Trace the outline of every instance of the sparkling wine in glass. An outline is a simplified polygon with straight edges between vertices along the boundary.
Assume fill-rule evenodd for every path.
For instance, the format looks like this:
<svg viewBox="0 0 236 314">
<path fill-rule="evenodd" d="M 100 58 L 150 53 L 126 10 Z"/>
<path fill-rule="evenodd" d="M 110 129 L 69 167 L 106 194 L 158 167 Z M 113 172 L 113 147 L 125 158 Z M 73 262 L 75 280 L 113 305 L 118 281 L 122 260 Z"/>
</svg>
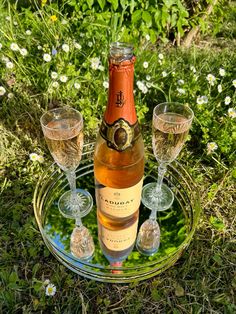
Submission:
<svg viewBox="0 0 236 314">
<path fill-rule="evenodd" d="M 75 171 L 79 164 L 82 156 L 83 142 L 83 119 L 81 113 L 76 110 L 69 107 L 51 109 L 43 114 L 40 120 L 45 139 L 52 156 L 57 164 L 65 173 L 69 183 L 70 190 L 65 192 L 60 198 L 58 204 L 59 210 L 64 217 L 68 218 L 72 218 L 76 220 L 76 227 L 73 232 L 71 238 L 71 252 L 78 257 L 85 259 L 89 258 L 93 254 L 94 248 L 93 240 L 88 231 L 82 224 L 81 218 L 88 214 L 92 207 L 93 203 L 92 197 L 88 191 L 76 188 L 76 176 Z M 79 240 L 80 238 L 87 241 L 85 241 Z"/>
<path fill-rule="evenodd" d="M 192 121 L 194 115 L 192 110 L 188 106 L 178 103 L 172 102 L 162 103 L 156 106 L 153 111 L 152 134 L 152 145 L 154 154 L 159 164 L 158 171 L 158 177 L 157 182 L 152 182 L 144 186 L 142 192 L 142 203 L 148 208 L 152 210 L 150 217 L 141 227 L 138 235 L 136 244 L 138 249 L 145 254 L 150 255 L 154 254 L 157 250 L 159 246 L 159 241 L 150 241 L 149 245 L 145 245 L 144 238 L 151 239 L 145 235 L 156 228 L 156 234 L 158 234 L 159 227 L 156 221 L 156 212 L 167 210 L 172 204 L 174 199 L 174 195 L 170 188 L 162 182 L 167 169 L 167 165 L 177 158 L 186 140 Z"/>
</svg>

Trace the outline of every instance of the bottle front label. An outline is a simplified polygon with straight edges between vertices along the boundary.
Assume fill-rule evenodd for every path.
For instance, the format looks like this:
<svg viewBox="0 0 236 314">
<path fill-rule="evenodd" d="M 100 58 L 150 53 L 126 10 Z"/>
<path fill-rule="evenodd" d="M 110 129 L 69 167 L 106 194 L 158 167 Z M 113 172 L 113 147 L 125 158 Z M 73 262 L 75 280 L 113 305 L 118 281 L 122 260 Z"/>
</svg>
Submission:
<svg viewBox="0 0 236 314">
<path fill-rule="evenodd" d="M 142 178 L 137 184 L 131 187 L 122 189 L 118 189 L 107 187 L 102 185 L 96 184 L 96 200 L 98 208 L 103 212 L 111 216 L 119 218 L 123 218 L 127 217 L 131 215 L 137 211 L 140 205 L 141 199 L 141 193 L 143 182 Z"/>
<path fill-rule="evenodd" d="M 136 238 L 138 222 L 138 218 L 135 223 L 129 227 L 125 229 L 119 230 L 118 231 L 110 230 L 102 226 L 101 225 L 100 232 L 100 238 L 105 246 L 110 250 L 115 251 L 121 251 L 127 249 L 132 245 L 134 244 Z"/>
</svg>

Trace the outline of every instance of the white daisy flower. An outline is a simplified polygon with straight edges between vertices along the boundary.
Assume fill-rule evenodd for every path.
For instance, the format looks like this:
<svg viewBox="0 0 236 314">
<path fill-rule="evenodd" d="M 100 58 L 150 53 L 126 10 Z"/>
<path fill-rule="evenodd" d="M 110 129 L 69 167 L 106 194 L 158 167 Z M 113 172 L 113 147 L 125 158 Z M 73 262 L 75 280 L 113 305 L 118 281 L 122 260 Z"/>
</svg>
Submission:
<svg viewBox="0 0 236 314">
<path fill-rule="evenodd" d="M 146 61 L 144 63 L 143 61 L 143 66 L 146 70 L 147 69 L 149 65 L 147 61 Z"/>
<path fill-rule="evenodd" d="M 236 88 L 236 79 L 232 81 L 233 86 Z"/>
<path fill-rule="evenodd" d="M 93 46 L 93 44 L 90 40 L 90 42 L 88 42 L 88 46 L 91 47 Z"/>
<path fill-rule="evenodd" d="M 61 82 L 66 83 L 68 79 L 67 76 L 63 75 L 61 75 L 59 79 L 60 79 Z"/>
<path fill-rule="evenodd" d="M 151 80 L 151 76 L 149 75 L 147 75 L 146 78 L 147 81 L 150 81 Z"/>
<path fill-rule="evenodd" d="M 177 88 L 178 93 L 181 95 L 185 94 L 186 93 L 185 89 L 179 88 Z"/>
<path fill-rule="evenodd" d="M 161 53 L 159 53 L 158 56 L 159 59 L 162 60 L 164 59 L 164 55 Z"/>
<path fill-rule="evenodd" d="M 58 75 L 58 73 L 54 71 L 52 71 L 51 74 L 51 78 L 53 79 L 57 79 Z"/>
<path fill-rule="evenodd" d="M 1 50 L 3 45 L 0 43 L 0 50 Z"/>
<path fill-rule="evenodd" d="M 38 161 L 38 159 L 39 155 L 36 153 L 31 153 L 29 156 L 30 160 L 34 162 L 34 161 Z"/>
<path fill-rule="evenodd" d="M 148 91 L 148 90 L 147 86 L 144 86 L 142 90 L 142 91 L 145 95 Z"/>
<path fill-rule="evenodd" d="M 224 101 L 226 105 L 230 104 L 231 100 L 231 97 L 230 96 L 226 96 Z"/>
<path fill-rule="evenodd" d="M 9 69 L 11 69 L 15 66 L 14 65 L 13 63 L 9 61 L 9 62 L 6 63 L 6 67 Z"/>
<path fill-rule="evenodd" d="M 8 99 L 12 99 L 14 96 L 14 94 L 12 93 L 8 93 L 8 96 L 7 94 Z"/>
<path fill-rule="evenodd" d="M 68 44 L 63 44 L 62 46 L 62 50 L 66 52 L 69 52 L 70 49 Z"/>
<path fill-rule="evenodd" d="M 180 79 L 180 81 L 179 79 L 177 83 L 180 85 L 183 85 L 184 84 L 184 80 Z"/>
<path fill-rule="evenodd" d="M 202 96 L 198 96 L 197 99 L 197 103 L 198 105 L 202 105 L 203 103 L 203 101 Z"/>
<path fill-rule="evenodd" d="M 137 85 L 140 91 L 141 90 L 145 95 L 148 91 L 148 89 L 147 86 L 143 83 L 145 82 L 139 81 L 137 81 Z"/>
<path fill-rule="evenodd" d="M 219 70 L 220 77 L 221 75 L 222 77 L 225 76 L 226 72 L 225 73 L 225 69 L 221 68 Z"/>
<path fill-rule="evenodd" d="M 74 88 L 79 90 L 81 88 L 81 84 L 77 82 L 74 83 Z"/>
<path fill-rule="evenodd" d="M 167 76 L 167 72 L 165 71 L 163 71 L 162 74 L 163 77 L 166 77 Z"/>
<path fill-rule="evenodd" d="M 68 20 L 67 22 L 64 18 L 61 22 L 62 25 L 64 25 L 68 24 Z"/>
<path fill-rule="evenodd" d="M 44 157 L 41 155 L 38 156 L 38 161 L 41 163 L 45 162 L 44 161 Z"/>
<path fill-rule="evenodd" d="M 58 88 L 59 87 L 59 83 L 56 81 L 55 80 L 52 84 L 53 89 L 54 88 Z"/>
<path fill-rule="evenodd" d="M 196 69 L 192 64 L 190 67 L 190 70 L 194 73 L 196 73 Z"/>
<path fill-rule="evenodd" d="M 13 23 L 16 27 L 18 24 L 15 20 Z"/>
<path fill-rule="evenodd" d="M 228 110 L 228 114 L 230 118 L 236 118 L 236 110 L 233 108 L 229 108 Z"/>
<path fill-rule="evenodd" d="M 2 86 L 0 86 L 0 96 L 2 96 L 6 93 L 6 89 Z"/>
<path fill-rule="evenodd" d="M 3 56 L 1 60 L 6 63 L 10 61 L 8 57 Z"/>
<path fill-rule="evenodd" d="M 30 36 L 32 33 L 30 30 L 26 30 L 25 34 L 26 32 L 26 35 Z"/>
<path fill-rule="evenodd" d="M 46 53 L 43 55 L 43 57 L 44 61 L 49 62 L 51 61 L 51 55 Z"/>
<path fill-rule="evenodd" d="M 137 83 L 136 83 L 140 91 L 141 90 L 142 91 L 145 85 L 144 84 L 142 81 L 137 81 Z"/>
<path fill-rule="evenodd" d="M 146 33 L 145 38 L 148 42 L 150 40 L 150 36 L 147 34 Z"/>
<path fill-rule="evenodd" d="M 23 49 L 20 49 L 20 53 L 22 56 L 26 56 L 28 53 L 28 52 L 25 48 L 21 48 Z"/>
<path fill-rule="evenodd" d="M 202 97 L 203 104 L 204 102 L 205 104 L 208 103 L 208 97 L 204 95 Z"/>
<path fill-rule="evenodd" d="M 99 65 L 98 68 L 98 70 L 103 71 L 105 70 L 103 69 L 105 69 L 103 65 Z"/>
<path fill-rule="evenodd" d="M 214 142 L 210 142 L 208 143 L 207 144 L 207 154 L 210 154 L 218 148 L 218 145 Z"/>
<path fill-rule="evenodd" d="M 15 43 L 11 43 L 10 48 L 10 49 L 14 51 L 18 51 L 19 50 L 19 46 Z"/>
<path fill-rule="evenodd" d="M 222 85 L 220 83 L 217 87 L 219 93 L 223 92 L 222 91 Z"/>
<path fill-rule="evenodd" d="M 147 88 L 151 88 L 152 86 L 153 85 L 149 82 L 146 83 Z"/>
<path fill-rule="evenodd" d="M 76 42 L 75 41 L 74 46 L 75 48 L 79 50 L 83 47 L 78 43 Z"/>
<path fill-rule="evenodd" d="M 106 81 L 103 82 L 103 87 L 107 89 L 109 87 L 109 83 Z"/>
<path fill-rule="evenodd" d="M 56 292 L 56 286 L 52 284 L 48 284 L 46 287 L 45 292 L 47 296 L 54 296 Z"/>
<path fill-rule="evenodd" d="M 97 57 L 92 58 L 90 60 L 92 69 L 95 70 L 97 70 L 100 64 L 100 59 Z"/>
<path fill-rule="evenodd" d="M 42 50 L 42 46 L 38 45 L 37 48 L 38 50 Z"/>
<path fill-rule="evenodd" d="M 213 86 L 214 86 L 215 82 L 216 79 L 214 75 L 210 74 L 207 75 L 207 80 L 210 85 Z"/>
</svg>

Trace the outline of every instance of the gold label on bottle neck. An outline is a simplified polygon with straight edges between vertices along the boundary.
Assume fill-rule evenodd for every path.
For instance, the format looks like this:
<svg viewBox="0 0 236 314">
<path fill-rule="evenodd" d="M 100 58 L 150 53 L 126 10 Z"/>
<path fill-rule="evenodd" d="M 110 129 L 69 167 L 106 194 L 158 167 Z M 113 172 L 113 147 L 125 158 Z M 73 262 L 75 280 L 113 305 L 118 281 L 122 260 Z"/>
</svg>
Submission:
<svg viewBox="0 0 236 314">
<path fill-rule="evenodd" d="M 107 142 L 108 147 L 112 148 L 118 151 L 123 151 L 132 146 L 132 145 L 138 138 L 141 135 L 138 122 L 131 126 L 127 121 L 121 118 L 121 119 L 116 120 L 113 124 L 110 124 L 106 123 L 103 119 L 100 129 L 100 133 L 101 135 Z"/>
</svg>

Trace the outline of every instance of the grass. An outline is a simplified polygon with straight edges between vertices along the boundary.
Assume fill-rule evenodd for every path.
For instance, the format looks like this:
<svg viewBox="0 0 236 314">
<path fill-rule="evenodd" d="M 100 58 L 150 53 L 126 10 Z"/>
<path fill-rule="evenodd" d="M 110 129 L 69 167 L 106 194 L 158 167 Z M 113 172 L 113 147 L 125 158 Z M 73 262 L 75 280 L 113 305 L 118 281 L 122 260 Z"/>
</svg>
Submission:
<svg viewBox="0 0 236 314">
<path fill-rule="evenodd" d="M 184 313 L 232 314 L 236 312 L 235 294 L 236 290 L 235 211 L 235 119 L 228 117 L 228 107 L 235 108 L 235 90 L 232 84 L 236 59 L 232 25 L 236 13 L 234 6 L 216 37 L 204 39 L 194 48 L 188 51 L 178 50 L 162 47 L 157 49 L 140 39 L 140 48 L 137 52 L 136 79 L 147 82 L 146 75 L 150 75 L 152 85 L 146 95 L 136 87 L 136 103 L 140 120 L 144 126 L 146 142 L 150 146 L 149 127 L 152 107 L 155 99 L 164 100 L 169 98 L 189 103 L 194 110 L 196 118 L 191 132 L 191 136 L 180 158 L 195 180 L 199 189 L 203 211 L 198 228 L 190 245 L 175 265 L 158 276 L 140 283 L 135 282 L 128 285 L 98 283 L 78 276 L 58 263 L 45 246 L 35 220 L 32 205 L 32 196 L 37 180 L 46 167 L 52 160 L 47 150 L 39 125 L 39 117 L 46 108 L 55 106 L 59 103 L 73 103 L 73 106 L 83 111 L 87 127 L 87 139 L 95 137 L 97 125 L 105 108 L 106 93 L 101 83 L 107 79 L 105 71 L 91 71 L 89 58 L 101 55 L 101 46 L 107 43 L 105 35 L 101 32 L 98 36 L 99 40 L 94 39 L 92 29 L 88 27 L 88 39 L 78 38 L 83 47 L 83 53 L 73 50 L 69 57 L 58 53 L 57 60 L 49 64 L 42 61 L 42 52 L 38 52 L 35 46 L 41 44 L 47 53 L 51 46 L 57 44 L 55 37 L 59 31 L 64 34 L 63 41 L 68 42 L 72 45 L 73 39 L 67 26 L 52 26 L 52 31 L 48 33 L 49 22 L 39 20 L 33 24 L 31 13 L 14 15 L 20 28 L 12 27 L 7 40 L 2 33 L 0 42 L 4 44 L 0 57 L 7 55 L 15 65 L 14 71 L 7 70 L 4 61 L 1 67 L 0 85 L 4 85 L 7 91 L 0 99 L 0 280 L 0 313 Z M 53 69 L 65 74 L 69 77 L 69 82 L 51 93 L 50 88 L 52 81 L 49 74 Z M 22 58 L 10 50 L 9 45 L 13 40 L 25 45 L 29 53 L 28 58 Z M 219 94 L 216 87 L 210 87 L 205 76 L 210 73 L 214 74 L 223 87 L 223 92 Z M 58 288 L 54 297 L 45 296 L 44 280 L 49 279 Z M 44 163 L 32 162 L 28 156 L 33 152 L 44 156 Z M 176 92 L 178 79 L 184 79 L 185 95 Z M 207 144 L 212 141 L 216 142 L 218 146 L 217 150 L 207 154 Z M 2 10 L 0 29 L 6 30 L 5 16 L 10 13 Z M 208 95 L 208 104 L 197 104 L 198 95 Z M 35 43 L 28 40 L 24 33 L 31 26 Z M 83 84 L 83 89 L 78 92 L 72 89 L 75 80 Z M 224 79 L 217 74 L 220 67 L 224 67 L 227 73 Z M 198 78 L 197 83 L 190 69 L 191 64 L 196 67 Z M 149 72 L 145 73 L 142 65 L 145 60 L 149 60 Z M 158 53 L 164 53 L 165 63 L 158 63 Z M 232 97 L 229 107 L 223 103 L 226 96 Z M 94 40 L 92 49 L 88 48 L 85 43 L 89 40 Z M 106 68 L 106 56 L 101 56 L 102 63 Z M 47 38 L 41 38 L 40 32 L 47 34 Z M 161 75 L 163 71 L 168 73 L 167 79 Z M 10 93 L 15 94 L 11 100 L 6 95 Z"/>
</svg>

